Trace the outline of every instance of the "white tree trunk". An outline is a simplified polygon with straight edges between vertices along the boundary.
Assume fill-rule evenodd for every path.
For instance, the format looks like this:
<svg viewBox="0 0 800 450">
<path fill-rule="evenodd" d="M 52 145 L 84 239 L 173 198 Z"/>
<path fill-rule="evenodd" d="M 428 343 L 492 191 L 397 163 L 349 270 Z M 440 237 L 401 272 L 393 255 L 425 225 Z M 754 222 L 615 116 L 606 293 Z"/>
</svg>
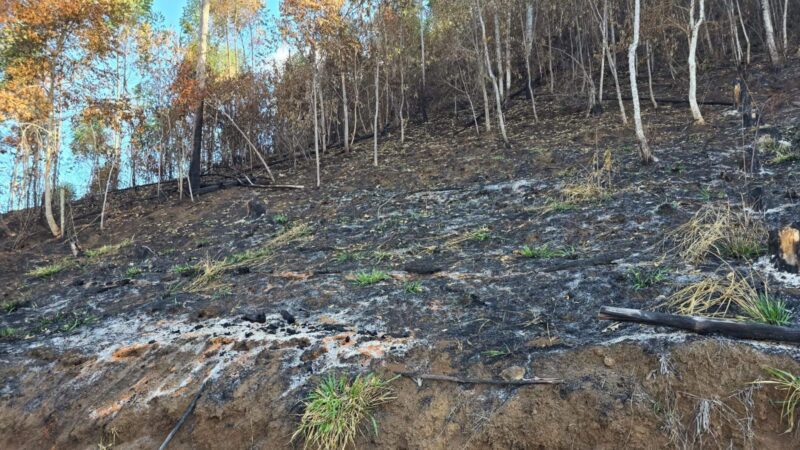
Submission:
<svg viewBox="0 0 800 450">
<path fill-rule="evenodd" d="M 628 51 L 628 58 L 632 98 L 634 113 L 634 119 L 637 137 L 639 140 L 640 155 L 644 164 L 652 163 L 654 159 L 648 145 L 644 131 L 642 122 L 636 73 L 636 52 L 639 41 L 640 18 L 641 0 L 635 0 L 634 16 L 633 21 L 633 38 Z"/>
<path fill-rule="evenodd" d="M 506 132 L 502 107 L 501 91 L 502 87 L 494 73 L 491 67 L 491 63 L 486 35 L 485 25 L 478 0 L 476 0 L 476 12 L 478 15 L 481 27 L 486 68 L 492 82 L 495 94 L 498 124 L 504 144 L 508 147 L 510 146 Z"/>
<path fill-rule="evenodd" d="M 705 122 L 700 111 L 696 96 L 697 86 L 697 77 L 696 73 L 697 69 L 696 56 L 697 45 L 700 27 L 705 18 L 704 0 L 696 0 L 692 0 L 690 7 L 690 20 L 691 34 L 688 59 L 689 73 L 689 101 L 692 114 L 695 124 L 704 126 Z M 695 5 L 699 2 L 699 16 L 695 22 Z"/>
<path fill-rule="evenodd" d="M 496 77 L 500 80 L 498 84 L 499 86 L 499 92 L 501 99 L 504 98 L 504 87 L 502 82 L 503 76 L 503 65 L 501 45 L 501 36 L 500 29 L 499 12 L 496 5 L 493 16 L 496 57 L 497 73 Z M 490 70 L 490 75 L 494 72 Z"/>
<path fill-rule="evenodd" d="M 527 85 L 530 97 L 535 122 L 539 121 L 536 107 L 535 97 L 532 85 L 532 79 L 530 63 L 530 59 L 533 41 L 534 29 L 534 14 L 533 5 L 529 3 L 526 6 L 526 15 L 524 41 L 525 60 L 527 77 Z"/>
<path fill-rule="evenodd" d="M 787 25 L 788 10 L 789 0 L 784 0 L 784 6 L 782 22 L 782 29 L 783 51 L 785 56 L 788 56 L 789 52 L 788 44 Z"/>
<path fill-rule="evenodd" d="M 736 5 L 739 21 L 746 44 L 746 63 L 749 65 L 751 61 L 751 46 L 748 33 L 744 23 L 739 2 L 739 0 L 736 0 Z"/>
<path fill-rule="evenodd" d="M 658 104 L 655 97 L 653 89 L 652 74 L 652 54 L 651 47 L 648 40 L 646 44 L 647 61 L 648 79 L 648 83 L 650 98 L 654 108 L 656 109 L 658 108 Z"/>
<path fill-rule="evenodd" d="M 378 165 L 378 125 L 379 105 L 380 89 L 379 80 L 380 82 L 379 73 L 379 62 L 376 58 L 375 65 L 375 111 L 373 127 L 374 134 L 373 157 L 373 164 L 376 168 Z"/>
<path fill-rule="evenodd" d="M 312 70 L 313 74 L 312 81 L 312 101 L 314 129 L 314 142 L 316 171 L 316 185 L 318 188 L 321 184 L 320 167 L 320 160 L 319 143 L 320 137 L 318 116 L 317 95 L 318 83 L 316 50 L 312 48 L 313 56 L 313 66 Z"/>
<path fill-rule="evenodd" d="M 763 19 L 767 45 L 769 52 L 771 61 L 773 66 L 777 66 L 781 64 L 781 58 L 776 46 L 774 29 L 773 27 L 771 7 L 769 0 L 761 0 L 761 3 L 763 15 Z"/>
<path fill-rule="evenodd" d="M 348 106 L 347 95 L 346 82 L 344 70 L 342 70 L 341 75 L 341 82 L 342 96 L 344 123 L 343 129 L 344 133 L 344 148 L 346 152 L 350 152 L 349 127 Z"/>
</svg>

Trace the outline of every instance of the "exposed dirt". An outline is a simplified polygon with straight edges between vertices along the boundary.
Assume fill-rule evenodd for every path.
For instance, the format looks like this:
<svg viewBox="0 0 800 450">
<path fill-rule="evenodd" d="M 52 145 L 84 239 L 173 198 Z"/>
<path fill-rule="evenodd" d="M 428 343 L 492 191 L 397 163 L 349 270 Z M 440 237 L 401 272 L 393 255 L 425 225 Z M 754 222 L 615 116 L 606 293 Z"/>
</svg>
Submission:
<svg viewBox="0 0 800 450">
<path fill-rule="evenodd" d="M 726 107 L 703 107 L 708 127 L 692 127 L 685 105 L 646 108 L 644 119 L 660 163 L 649 168 L 639 165 L 633 132 L 620 124 L 610 102 L 603 117 L 589 119 L 573 108 L 542 97 L 538 104 L 542 123 L 534 124 L 525 99 L 513 102 L 508 115 L 512 149 L 462 126 L 463 117 L 410 128 L 404 146 L 395 135 L 385 136 L 380 148 L 381 168 L 371 167 L 371 143 L 358 144 L 350 155 L 330 156 L 324 165 L 322 189 L 315 189 L 311 165 L 275 168 L 280 182 L 307 185 L 305 190 L 225 189 L 189 202 L 176 199 L 149 200 L 154 190 L 144 189 L 114 196 L 107 232 L 99 234 L 93 217 L 75 222 L 84 249 L 119 244 L 105 254 L 73 259 L 65 245 L 42 236 L 13 251 L 0 252 L 0 301 L 7 307 L 0 317 L 0 328 L 14 331 L 0 340 L 0 448 L 81 448 L 113 443 L 115 448 L 154 448 L 160 444 L 206 379 L 212 380 L 171 448 L 286 448 L 297 421 L 303 396 L 325 372 L 409 370 L 495 379 L 507 366 L 522 366 L 530 376 L 562 378 L 562 385 L 513 388 L 396 380 L 397 399 L 377 411 L 380 433 L 361 437 L 359 448 L 796 448 L 800 442 L 795 434 L 783 434 L 778 391 L 750 384 L 765 376 L 764 366 L 800 372 L 797 347 L 772 343 L 738 342 L 663 329 L 596 321 L 601 304 L 656 310 L 677 287 L 718 269 L 720 260 L 694 267 L 665 252 L 664 236 L 706 204 L 726 201 L 751 203 L 754 188 L 763 191 L 763 218 L 770 226 L 799 221 L 800 207 L 796 195 L 799 162 L 768 163 L 751 175 L 740 170 L 742 157 L 755 137 L 751 129 L 744 135 Z M 750 88 L 767 105 L 765 133 L 792 134 L 800 113 L 797 63 L 778 74 L 764 73 Z M 613 160 L 605 195 L 568 204 L 556 201 L 586 181 L 594 159 L 609 148 Z M 197 291 L 187 267 L 266 247 L 271 251 L 220 274 Z M 800 284 L 787 276 L 772 279 L 771 287 L 799 316 Z M 742 272 L 774 276 L 764 259 L 725 261 Z M 355 285 L 354 273 L 375 268 L 385 270 L 391 278 L 369 286 Z M 632 273 L 666 269 L 667 279 L 642 288 L 632 281 Z M 521 247 L 545 245 L 566 251 L 551 258 L 524 258 Z M 68 267 L 43 280 L 25 274 L 34 268 L 66 260 Z M 267 204 L 267 215 L 246 220 L 246 202 L 256 195 Z M 74 216 L 81 217 L 96 208 L 87 201 L 74 205 Z M 725 94 L 706 85 L 707 96 L 719 98 Z M 707 79 L 726 79 L 730 74 L 714 72 Z"/>
</svg>

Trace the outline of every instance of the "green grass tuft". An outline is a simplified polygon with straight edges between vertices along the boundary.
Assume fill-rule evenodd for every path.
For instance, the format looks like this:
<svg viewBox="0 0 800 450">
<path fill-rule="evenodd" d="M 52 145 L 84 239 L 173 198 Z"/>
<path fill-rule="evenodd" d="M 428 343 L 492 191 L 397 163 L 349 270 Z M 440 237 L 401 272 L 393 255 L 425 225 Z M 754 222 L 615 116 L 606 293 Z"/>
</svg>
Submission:
<svg viewBox="0 0 800 450">
<path fill-rule="evenodd" d="M 134 278 L 141 274 L 143 272 L 141 268 L 135 267 L 130 267 L 126 270 L 125 274 L 126 278 Z"/>
<path fill-rule="evenodd" d="M 575 251 L 573 247 L 563 248 L 558 248 L 552 247 L 548 244 L 544 244 L 544 245 L 532 247 L 533 246 L 526 245 L 521 248 L 519 252 L 523 257 L 534 259 L 541 259 L 564 258 L 574 255 Z"/>
<path fill-rule="evenodd" d="M 744 311 L 749 317 L 758 322 L 774 325 L 784 326 L 788 324 L 792 317 L 792 313 L 788 309 L 785 301 L 781 299 L 773 297 L 767 293 L 760 293 L 755 301 L 751 304 L 743 306 Z"/>
<path fill-rule="evenodd" d="M 631 269 L 628 273 L 628 277 L 636 290 L 642 290 L 663 282 L 667 280 L 669 272 L 668 269 L 658 268 L 651 270 L 647 270 Z"/>
<path fill-rule="evenodd" d="M 17 334 L 17 330 L 13 328 L 9 327 L 2 327 L 4 328 L 0 328 L 0 338 L 12 338 L 16 336 Z"/>
<path fill-rule="evenodd" d="M 326 449 L 342 449 L 355 446 L 355 438 L 366 422 L 377 437 L 379 427 L 372 413 L 376 407 L 395 398 L 389 385 L 395 378 L 384 380 L 373 374 L 359 375 L 351 381 L 344 376 L 328 375 L 309 395 L 304 403 L 305 407 L 299 426 L 293 435 L 292 440 L 302 436 L 305 440 L 303 448 Z"/>
<path fill-rule="evenodd" d="M 766 368 L 765 370 L 771 375 L 772 379 L 754 382 L 758 384 L 775 386 L 778 390 L 786 392 L 784 400 L 779 402 L 782 406 L 782 419 L 786 420 L 789 426 L 785 433 L 791 432 L 794 428 L 795 424 L 795 415 L 798 405 L 800 405 L 800 378 L 789 372 L 774 368 Z"/>
<path fill-rule="evenodd" d="M 48 265 L 35 268 L 27 273 L 27 275 L 32 277 L 39 278 L 48 278 L 61 272 L 67 269 L 70 265 L 64 261 L 60 261 Z"/>
<path fill-rule="evenodd" d="M 408 294 L 418 294 L 422 292 L 422 287 L 421 282 L 417 281 L 411 281 L 404 284 L 404 292 Z"/>
<path fill-rule="evenodd" d="M 382 270 L 374 269 L 370 271 L 365 271 L 359 272 L 355 274 L 354 281 L 357 285 L 362 286 L 367 286 L 375 284 L 379 282 L 387 280 L 391 278 L 387 272 Z"/>
</svg>

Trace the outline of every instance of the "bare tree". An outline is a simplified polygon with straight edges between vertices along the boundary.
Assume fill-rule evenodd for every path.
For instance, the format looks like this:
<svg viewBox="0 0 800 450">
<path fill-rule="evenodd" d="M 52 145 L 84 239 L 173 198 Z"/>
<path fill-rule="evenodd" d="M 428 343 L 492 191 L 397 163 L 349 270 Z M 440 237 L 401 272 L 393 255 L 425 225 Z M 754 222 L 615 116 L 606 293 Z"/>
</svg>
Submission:
<svg viewBox="0 0 800 450">
<path fill-rule="evenodd" d="M 532 85 L 532 79 L 530 63 L 530 59 L 534 36 L 534 10 L 532 2 L 526 5 L 525 30 L 523 38 L 525 63 L 527 76 L 527 85 L 530 97 L 531 97 L 531 103 L 535 121 L 538 122 L 538 117 L 534 93 Z"/>
<path fill-rule="evenodd" d="M 776 46 L 774 29 L 772 19 L 772 12 L 769 0 L 761 0 L 764 28 L 766 36 L 766 41 L 771 61 L 773 66 L 776 67 L 781 64 L 781 58 Z"/>
<path fill-rule="evenodd" d="M 642 123 L 641 112 L 639 101 L 639 94 L 637 85 L 636 62 L 636 51 L 638 46 L 639 40 L 640 17 L 641 11 L 641 0 L 635 0 L 634 5 L 633 28 L 633 38 L 628 50 L 628 58 L 632 98 L 634 113 L 634 119 L 637 137 L 639 140 L 639 147 L 641 159 L 644 164 L 649 164 L 655 161 L 647 142 Z"/>
<path fill-rule="evenodd" d="M 492 69 L 487 40 L 485 24 L 479 2 L 479 0 L 475 0 L 476 9 L 476 13 L 479 19 L 481 29 L 481 33 L 484 50 L 485 64 L 494 89 L 496 104 L 496 109 L 498 120 L 498 124 L 504 144 L 508 147 L 510 146 L 506 132 L 502 107 L 501 91 L 498 80 Z"/>
<path fill-rule="evenodd" d="M 195 116 L 193 139 L 193 145 L 189 173 L 189 181 L 192 189 L 196 191 L 200 184 L 201 157 L 203 130 L 204 98 L 203 98 L 206 85 L 206 62 L 208 50 L 207 42 L 209 30 L 210 0 L 202 0 L 200 15 L 199 38 L 199 53 L 197 63 L 197 74 L 198 88 L 200 92 L 200 97 Z"/>
<path fill-rule="evenodd" d="M 697 74 L 696 51 L 700 27 L 705 19 L 705 13 L 704 0 L 692 0 L 690 5 L 689 18 L 691 33 L 688 58 L 689 74 L 689 101 L 692 115 L 696 125 L 704 125 L 705 123 L 699 108 L 697 101 Z M 695 21 L 695 7 L 699 1 L 699 15 Z"/>
</svg>

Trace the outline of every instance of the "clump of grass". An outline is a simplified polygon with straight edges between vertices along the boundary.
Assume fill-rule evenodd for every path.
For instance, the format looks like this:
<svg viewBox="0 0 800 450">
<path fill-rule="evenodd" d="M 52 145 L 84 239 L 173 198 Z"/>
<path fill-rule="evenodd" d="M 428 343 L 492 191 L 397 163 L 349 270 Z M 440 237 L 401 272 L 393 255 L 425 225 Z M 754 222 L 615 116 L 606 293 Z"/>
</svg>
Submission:
<svg viewBox="0 0 800 450">
<path fill-rule="evenodd" d="M 607 199 L 611 194 L 611 185 L 614 168 L 612 152 L 608 149 L 604 152 L 602 163 L 598 152 L 594 152 L 590 171 L 586 172 L 580 181 L 568 185 L 563 188 L 562 193 L 565 201 L 569 203 L 578 203 L 590 201 L 598 201 Z"/>
<path fill-rule="evenodd" d="M 309 225 L 304 223 L 285 228 L 269 241 L 258 248 L 250 249 L 228 256 L 221 260 L 216 261 L 207 259 L 191 268 L 198 274 L 188 287 L 188 292 L 197 292 L 218 287 L 210 284 L 223 273 L 247 265 L 257 267 L 264 265 L 276 249 L 286 244 L 303 238 L 311 234 L 312 230 Z"/>
<path fill-rule="evenodd" d="M 325 449 L 344 449 L 350 446 L 355 446 L 355 438 L 367 422 L 374 433 L 378 434 L 378 426 L 373 414 L 374 408 L 396 398 L 389 385 L 394 379 L 384 380 L 373 374 L 363 376 L 359 375 L 352 381 L 343 376 L 330 375 L 324 379 L 316 389 L 311 392 L 304 403 L 305 409 L 298 428 L 292 436 L 292 440 L 302 436 L 304 440 L 304 448 Z"/>
<path fill-rule="evenodd" d="M 355 261 L 357 258 L 357 254 L 353 252 L 347 251 L 339 251 L 335 256 L 335 261 L 339 263 L 345 263 L 351 261 Z"/>
<path fill-rule="evenodd" d="M 552 198 L 548 198 L 544 206 L 538 208 L 545 214 L 552 212 L 565 212 L 570 211 L 576 208 L 576 205 L 570 202 L 564 201 L 557 199 Z"/>
<path fill-rule="evenodd" d="M 498 358 L 510 355 L 513 352 L 507 347 L 504 349 L 492 349 L 485 351 L 481 353 L 484 357 L 491 358 Z"/>
<path fill-rule="evenodd" d="M 784 400 L 779 402 L 782 406 L 782 419 L 785 419 L 788 423 L 787 433 L 793 431 L 795 424 L 795 413 L 797 408 L 800 403 L 800 377 L 789 372 L 774 368 L 764 368 L 772 378 L 768 380 L 756 381 L 755 384 L 770 385 L 775 386 L 778 390 L 786 393 Z"/>
<path fill-rule="evenodd" d="M 133 243 L 133 239 L 126 239 L 119 243 L 115 244 L 105 245 L 95 249 L 90 249 L 85 251 L 85 255 L 90 259 L 93 259 L 109 255 L 118 253 L 120 249 L 127 247 Z"/>
<path fill-rule="evenodd" d="M 177 275 L 186 277 L 194 275 L 197 271 L 196 266 L 191 264 L 185 263 L 180 264 L 176 264 L 169 270 L 173 273 Z"/>
<path fill-rule="evenodd" d="M 734 271 L 732 271 L 723 277 L 715 276 L 709 276 L 695 283 L 691 284 L 676 292 L 666 300 L 666 305 L 685 315 L 697 315 L 713 317 L 721 317 L 726 315 L 732 306 L 736 305 L 740 306 L 755 305 L 758 299 L 758 293 L 745 278 Z"/>
<path fill-rule="evenodd" d="M 741 306 L 746 315 L 760 322 L 773 325 L 785 326 L 790 322 L 792 315 L 791 311 L 787 307 L 786 302 L 782 299 L 774 297 L 766 293 L 760 293 L 753 304 L 746 304 Z"/>
<path fill-rule="evenodd" d="M 537 259 L 565 258 L 574 255 L 575 249 L 571 247 L 565 248 L 560 248 L 552 247 L 548 244 L 544 244 L 540 246 L 533 246 L 525 245 L 519 250 L 519 254 L 526 258 Z"/>
<path fill-rule="evenodd" d="M 674 243 L 674 248 L 682 258 L 691 263 L 700 263 L 712 254 L 721 257 L 727 256 L 748 259 L 757 256 L 763 252 L 768 234 L 767 228 L 763 222 L 744 209 L 740 210 L 734 209 L 728 203 L 720 205 L 709 204 L 703 207 L 685 224 L 680 226 L 669 235 L 669 239 Z"/>
<path fill-rule="evenodd" d="M 19 297 L 0 303 L 0 307 L 7 315 L 15 311 L 19 308 L 27 305 L 29 301 L 25 298 Z"/>
<path fill-rule="evenodd" d="M 631 269 L 628 273 L 628 277 L 633 285 L 634 289 L 639 290 L 645 289 L 666 281 L 669 274 L 669 270 L 662 268 L 658 268 L 650 270 Z"/>
<path fill-rule="evenodd" d="M 143 272 L 141 268 L 135 267 L 130 267 L 126 270 L 125 274 L 126 278 L 134 278 L 141 274 Z"/>
<path fill-rule="evenodd" d="M 760 145 L 759 149 L 766 154 L 771 156 L 769 162 L 773 164 L 777 164 L 799 160 L 800 160 L 800 148 L 790 144 L 772 139 L 768 139 Z"/>
<path fill-rule="evenodd" d="M 354 281 L 357 285 L 362 286 L 367 286 L 375 284 L 379 282 L 387 280 L 391 278 L 389 274 L 385 271 L 376 269 L 373 269 L 369 271 L 363 271 L 359 272 L 354 275 Z"/>
<path fill-rule="evenodd" d="M 17 330 L 11 327 L 2 327 L 4 328 L 0 328 L 0 338 L 12 338 L 16 336 L 17 334 Z"/>
<path fill-rule="evenodd" d="M 289 223 L 289 217 L 284 214 L 277 214 L 273 215 L 272 220 L 276 223 L 280 225 L 285 225 Z"/>
<path fill-rule="evenodd" d="M 65 260 L 42 266 L 35 268 L 27 273 L 27 275 L 36 278 L 48 278 L 57 274 L 69 268 L 70 264 Z"/>
<path fill-rule="evenodd" d="M 484 226 L 477 229 L 467 231 L 445 242 L 445 247 L 453 247 L 468 241 L 485 241 L 491 238 L 491 231 L 488 226 Z"/>
<path fill-rule="evenodd" d="M 393 259 L 394 255 L 392 253 L 384 251 L 375 251 L 371 254 L 376 263 L 377 262 L 379 263 Z"/>
<path fill-rule="evenodd" d="M 417 281 L 411 281 L 404 284 L 404 292 L 408 294 L 418 294 L 422 292 L 422 287 L 421 282 Z"/>
<path fill-rule="evenodd" d="M 792 315 L 785 302 L 772 296 L 768 290 L 760 293 L 755 289 L 750 281 L 736 272 L 732 271 L 723 277 L 713 276 L 707 277 L 678 291 L 668 298 L 666 305 L 677 310 L 680 314 L 716 317 L 726 317 L 733 305 L 744 315 L 736 316 L 737 319 L 782 326 L 788 324 Z"/>
</svg>

